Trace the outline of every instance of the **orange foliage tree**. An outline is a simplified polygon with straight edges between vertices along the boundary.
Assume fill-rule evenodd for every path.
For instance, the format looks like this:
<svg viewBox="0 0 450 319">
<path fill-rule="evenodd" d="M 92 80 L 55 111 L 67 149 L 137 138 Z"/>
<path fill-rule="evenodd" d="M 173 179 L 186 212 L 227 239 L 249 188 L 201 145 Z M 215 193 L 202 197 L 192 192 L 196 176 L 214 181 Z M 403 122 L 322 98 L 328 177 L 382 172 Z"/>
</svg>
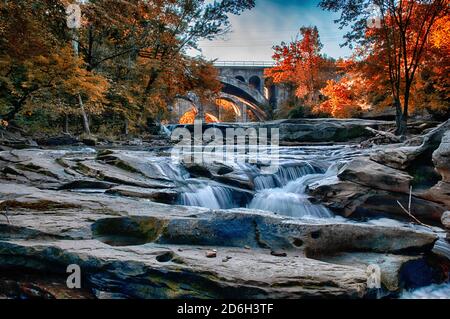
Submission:
<svg viewBox="0 0 450 319">
<path fill-rule="evenodd" d="M 346 36 L 346 44 L 358 43 L 368 51 L 364 61 L 372 70 L 376 69 L 382 78 L 382 83 L 388 83 L 388 89 L 391 95 L 391 103 L 396 110 L 397 128 L 397 134 L 405 134 L 416 82 L 417 76 L 430 50 L 429 43 L 430 35 L 440 19 L 448 15 L 448 0 L 366 0 L 357 2 L 350 0 L 322 0 L 320 4 L 324 9 L 342 12 L 339 22 L 342 27 L 352 26 L 351 30 Z M 376 13 L 379 17 L 379 23 L 367 24 L 374 14 L 366 9 L 375 5 L 377 9 Z"/>
<path fill-rule="evenodd" d="M 273 79 L 274 83 L 287 85 L 294 88 L 296 97 L 303 99 L 308 106 L 315 106 L 319 101 L 320 90 L 326 85 L 327 81 L 334 77 L 334 61 L 325 57 L 321 53 L 322 45 L 320 41 L 319 33 L 316 27 L 301 27 L 300 32 L 301 38 L 295 40 L 289 43 L 281 43 L 281 45 L 275 46 L 273 58 L 276 63 L 275 67 L 266 70 L 266 76 Z"/>
<path fill-rule="evenodd" d="M 73 114 L 78 111 L 68 106 L 76 104 L 78 94 L 82 94 L 87 102 L 86 106 L 92 112 L 100 112 L 104 93 L 109 85 L 104 78 L 86 70 L 83 61 L 75 57 L 69 42 L 69 31 L 66 26 L 65 6 L 62 1 L 52 0 L 38 1 L 26 0 L 22 1 L 0 1 L 1 18 L 0 26 L 0 116 L 7 121 L 13 120 L 19 112 L 30 114 L 37 109 L 51 109 L 52 112 Z"/>
</svg>

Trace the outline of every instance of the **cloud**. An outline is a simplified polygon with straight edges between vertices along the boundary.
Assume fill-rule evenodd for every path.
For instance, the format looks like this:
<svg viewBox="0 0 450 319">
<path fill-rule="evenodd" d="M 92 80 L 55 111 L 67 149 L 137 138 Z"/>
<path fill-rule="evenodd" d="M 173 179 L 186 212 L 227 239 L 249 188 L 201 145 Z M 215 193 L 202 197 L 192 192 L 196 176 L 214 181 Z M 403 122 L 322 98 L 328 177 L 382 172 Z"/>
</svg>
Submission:
<svg viewBox="0 0 450 319">
<path fill-rule="evenodd" d="M 300 27 L 314 25 L 318 27 L 324 47 L 323 52 L 332 57 L 341 57 L 350 55 L 350 50 L 346 48 L 340 48 L 339 44 L 343 42 L 343 33 L 334 22 L 336 15 L 332 13 L 324 11 L 317 7 L 318 0 L 297 1 L 293 0 L 256 0 L 256 7 L 252 10 L 244 12 L 242 15 L 229 17 L 232 24 L 232 32 L 223 38 L 212 41 L 202 41 L 200 46 L 204 56 L 210 59 L 245 61 L 249 60 L 258 61 L 271 61 L 272 47 L 280 42 L 292 40 L 297 34 Z"/>
</svg>

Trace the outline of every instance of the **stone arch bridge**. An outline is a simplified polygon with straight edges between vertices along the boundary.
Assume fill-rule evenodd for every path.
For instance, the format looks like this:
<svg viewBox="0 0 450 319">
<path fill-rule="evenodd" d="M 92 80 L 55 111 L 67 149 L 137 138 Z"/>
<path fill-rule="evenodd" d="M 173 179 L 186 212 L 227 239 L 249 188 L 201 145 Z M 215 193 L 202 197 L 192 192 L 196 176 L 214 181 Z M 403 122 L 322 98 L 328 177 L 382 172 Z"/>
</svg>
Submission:
<svg viewBox="0 0 450 319">
<path fill-rule="evenodd" d="M 197 116 L 203 112 L 206 120 L 212 122 L 239 122 L 262 121 L 267 119 L 266 111 L 271 109 L 276 110 L 287 97 L 287 93 L 285 89 L 271 84 L 266 78 L 264 74 L 264 70 L 273 66 L 273 62 L 247 62 L 232 61 L 230 62 L 216 62 L 215 65 L 219 72 L 219 79 L 223 86 L 221 94 L 214 104 L 200 106 L 195 102 L 195 98 L 187 97 L 181 97 L 177 100 L 172 109 L 172 123 L 185 123 L 192 122 L 192 118 Z"/>
</svg>

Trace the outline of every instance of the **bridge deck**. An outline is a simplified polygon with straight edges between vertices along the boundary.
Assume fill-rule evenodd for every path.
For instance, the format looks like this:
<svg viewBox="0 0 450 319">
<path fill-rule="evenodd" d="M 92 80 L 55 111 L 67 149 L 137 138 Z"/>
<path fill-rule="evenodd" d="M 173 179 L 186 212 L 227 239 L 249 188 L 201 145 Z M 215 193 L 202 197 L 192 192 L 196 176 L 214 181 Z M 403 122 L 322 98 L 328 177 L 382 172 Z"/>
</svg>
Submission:
<svg viewBox="0 0 450 319">
<path fill-rule="evenodd" d="M 214 65 L 218 67 L 262 67 L 269 68 L 275 66 L 275 63 L 272 61 L 217 61 L 213 63 L 215 64 Z"/>
</svg>

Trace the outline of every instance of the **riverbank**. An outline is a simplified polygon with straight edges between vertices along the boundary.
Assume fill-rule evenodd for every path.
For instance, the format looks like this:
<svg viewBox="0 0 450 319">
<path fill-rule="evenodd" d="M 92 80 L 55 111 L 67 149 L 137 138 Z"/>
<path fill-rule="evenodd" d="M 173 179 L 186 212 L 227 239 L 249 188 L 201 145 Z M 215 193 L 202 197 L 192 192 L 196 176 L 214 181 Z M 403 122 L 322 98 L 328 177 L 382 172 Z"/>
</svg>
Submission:
<svg viewBox="0 0 450 319">
<path fill-rule="evenodd" d="M 14 298 L 33 287 L 40 298 L 114 298 L 365 298 L 396 297 L 407 290 L 446 283 L 450 264 L 447 253 L 446 230 L 448 226 L 449 195 L 446 191 L 449 181 L 448 153 L 449 129 L 447 123 L 403 143 L 362 147 L 357 142 L 331 146 L 317 145 L 280 148 L 280 168 L 272 174 L 264 174 L 261 166 L 244 162 L 214 162 L 202 165 L 173 160 L 168 152 L 152 149 L 99 149 L 92 147 L 10 150 L 0 152 L 0 206 L 4 215 L 0 216 L 0 267 L 7 270 L 0 281 L 17 281 L 17 270 L 22 269 L 21 285 L 0 292 L 5 297 Z M 82 290 L 77 296 L 67 295 L 64 287 L 67 265 L 78 264 L 83 273 Z M 411 185 L 413 189 L 411 200 L 411 214 L 428 226 L 419 224 L 401 208 L 397 201 L 407 209 Z M 44 280 L 36 280 L 35 273 L 46 274 Z M 52 283 L 57 283 L 57 291 L 51 289 Z"/>
</svg>

